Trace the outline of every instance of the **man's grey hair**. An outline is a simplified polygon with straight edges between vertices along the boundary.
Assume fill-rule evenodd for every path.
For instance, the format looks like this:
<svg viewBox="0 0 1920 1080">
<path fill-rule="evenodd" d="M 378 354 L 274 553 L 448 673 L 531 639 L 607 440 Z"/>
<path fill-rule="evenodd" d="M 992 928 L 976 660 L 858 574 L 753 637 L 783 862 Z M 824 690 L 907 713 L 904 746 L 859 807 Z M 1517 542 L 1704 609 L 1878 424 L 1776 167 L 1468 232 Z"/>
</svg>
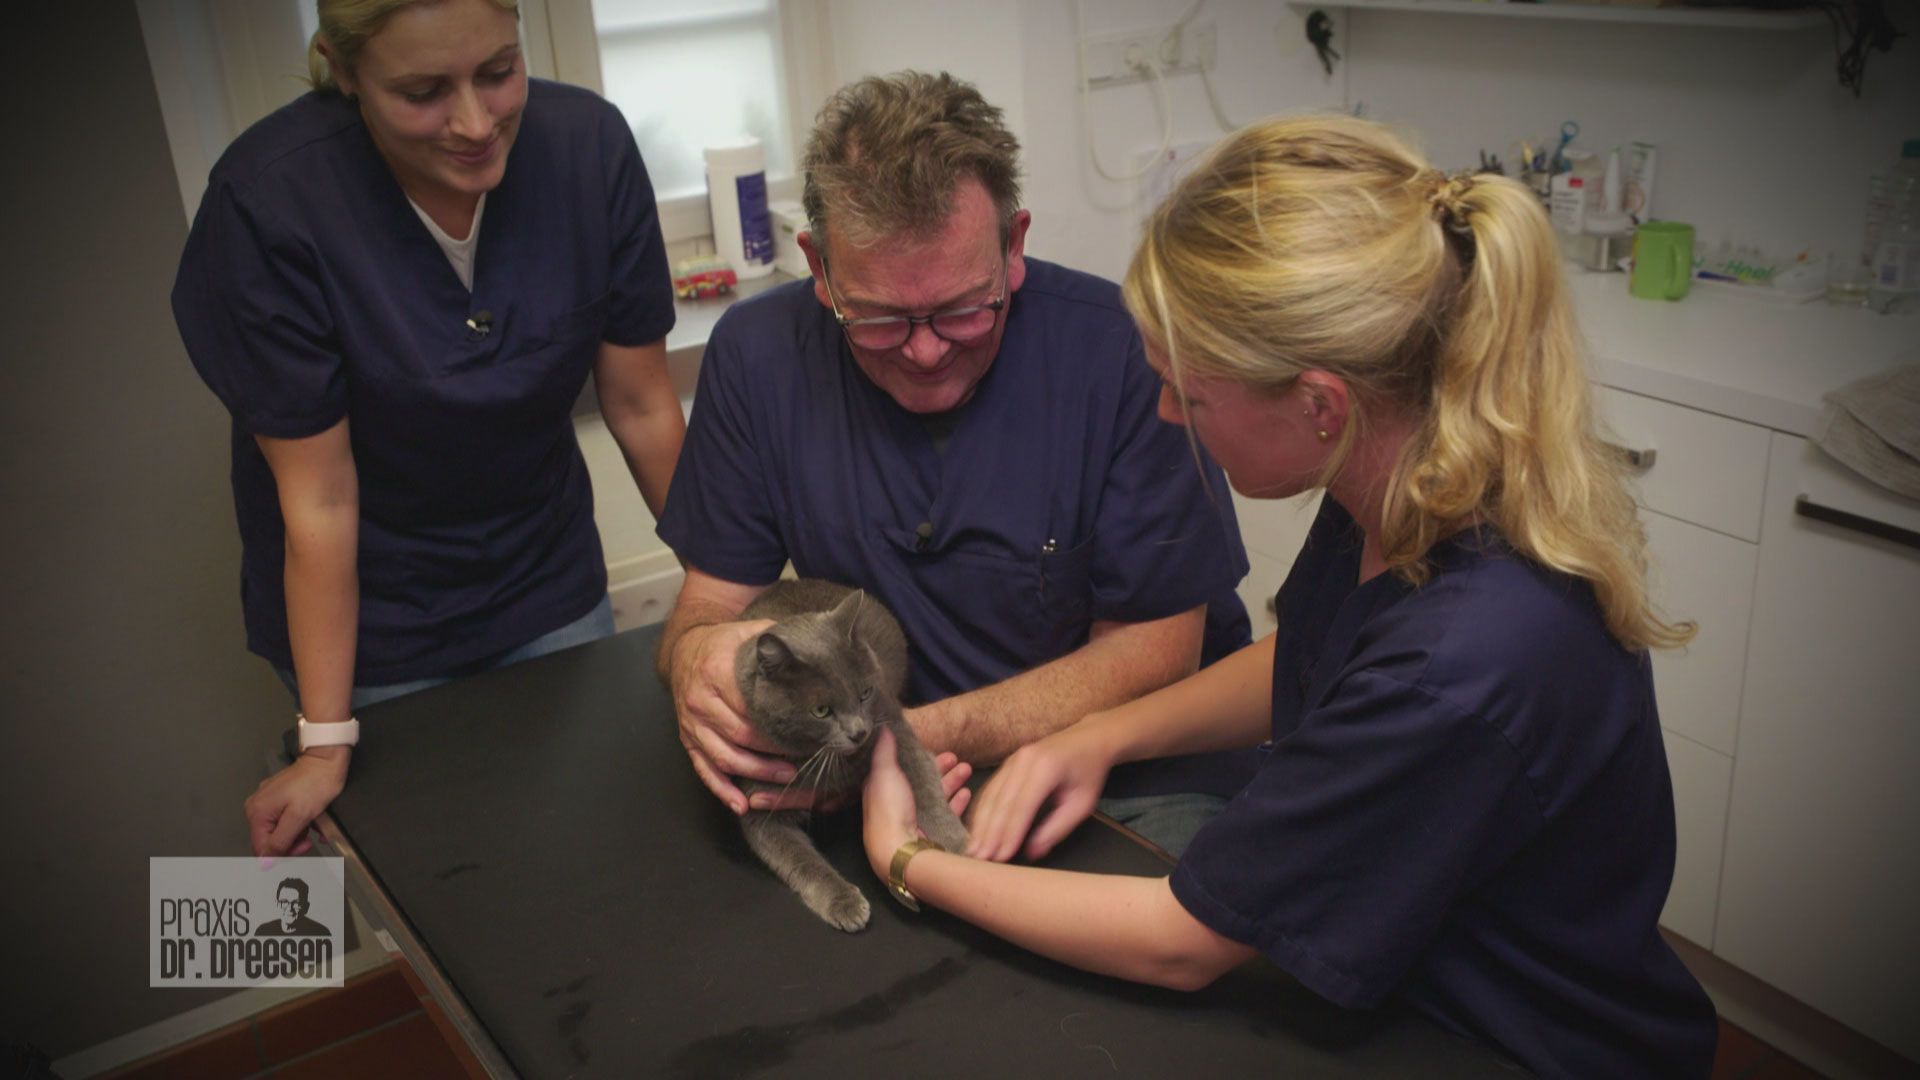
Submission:
<svg viewBox="0 0 1920 1080">
<path fill-rule="evenodd" d="M 979 180 L 997 207 L 1003 247 L 1020 198 L 1018 140 L 1004 127 L 1002 110 L 987 103 L 973 85 L 948 74 L 905 71 L 883 76 L 869 76 L 839 89 L 822 107 L 803 156 L 804 206 L 811 228 L 823 250 L 829 227 L 850 243 L 863 246 L 890 235 L 926 236 L 938 230 L 950 215 L 956 186 L 965 179 Z"/>
</svg>

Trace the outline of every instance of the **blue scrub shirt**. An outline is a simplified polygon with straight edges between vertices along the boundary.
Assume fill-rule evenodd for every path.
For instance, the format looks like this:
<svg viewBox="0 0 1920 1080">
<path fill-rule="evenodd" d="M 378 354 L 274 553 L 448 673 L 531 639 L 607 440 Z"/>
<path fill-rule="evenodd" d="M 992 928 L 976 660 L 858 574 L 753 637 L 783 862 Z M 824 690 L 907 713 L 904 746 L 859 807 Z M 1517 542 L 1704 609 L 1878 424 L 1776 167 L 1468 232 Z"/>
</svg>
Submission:
<svg viewBox="0 0 1920 1080">
<path fill-rule="evenodd" d="M 1542 1075 L 1706 1076 L 1718 1036 L 1711 1002 L 1655 929 L 1672 877 L 1675 839 L 1672 794 L 1647 655 L 1628 653 L 1608 634 L 1589 586 L 1516 556 L 1490 528 L 1442 542 L 1433 552 L 1434 575 L 1421 589 L 1387 573 L 1356 587 L 1362 534 L 1339 504 L 1327 498 L 1277 602 L 1280 620 L 1273 671 L 1273 742 L 1254 782 L 1195 837 L 1172 877 L 1173 893 L 1196 918 L 1224 936 L 1257 948 L 1306 986 L 1341 1006 L 1370 1007 L 1396 994 L 1445 1026 L 1490 1044 Z"/>
<path fill-rule="evenodd" d="M 502 182 L 487 196 L 470 294 L 411 207 L 351 101 L 335 93 L 309 93 L 248 129 L 216 164 L 189 238 L 172 298 L 177 322 L 197 371 L 232 413 L 233 485 L 243 547 L 242 592 L 249 648 L 277 665 L 291 666 L 282 583 L 284 528 L 272 475 L 252 436 L 301 439 L 349 418 L 360 496 L 360 614 L 356 682 L 375 685 L 457 673 L 583 616 L 605 596 L 606 580 L 587 473 L 570 416 L 603 341 L 634 346 L 660 340 L 673 325 L 672 293 L 650 185 L 630 131 L 615 107 L 586 91 L 534 79 Z"/>
<path fill-rule="evenodd" d="M 1203 454 L 1204 474 L 1184 432 L 1156 418 L 1158 384 L 1114 284 L 1029 257 L 1025 285 L 1011 297 L 1001 348 L 940 453 L 924 425 L 866 377 L 848 351 L 842 332 L 807 281 L 789 284 L 736 304 L 717 325 L 705 354 L 687 439 L 658 533 L 691 566 L 743 585 L 771 583 L 790 558 L 799 573 L 869 588 L 898 615 L 911 643 L 910 701 L 931 702 L 1004 680 L 1083 646 L 1093 620 L 1149 621 L 1208 604 L 1207 660 L 1247 642 L 1248 618 L 1233 589 L 1248 568 L 1223 475 Z M 1154 785 L 1154 790 L 1235 790 L 1251 773 L 1252 757 L 1223 772 L 1217 760 L 1200 769 L 1211 780 Z"/>
</svg>

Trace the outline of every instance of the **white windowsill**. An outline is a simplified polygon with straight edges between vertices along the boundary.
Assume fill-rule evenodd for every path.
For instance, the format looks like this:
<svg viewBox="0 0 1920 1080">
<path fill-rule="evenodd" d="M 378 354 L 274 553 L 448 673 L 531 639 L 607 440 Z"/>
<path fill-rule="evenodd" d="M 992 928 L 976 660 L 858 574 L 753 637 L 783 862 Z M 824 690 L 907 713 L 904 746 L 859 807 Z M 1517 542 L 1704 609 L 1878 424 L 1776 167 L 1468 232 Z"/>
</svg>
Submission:
<svg viewBox="0 0 1920 1080">
<path fill-rule="evenodd" d="M 692 396 L 697 379 L 700 359 L 716 323 L 735 302 L 797 279 L 779 271 L 765 277 L 739 283 L 732 292 L 722 296 L 697 300 L 675 299 L 676 325 L 667 338 L 668 366 L 677 391 L 685 400 Z"/>
</svg>

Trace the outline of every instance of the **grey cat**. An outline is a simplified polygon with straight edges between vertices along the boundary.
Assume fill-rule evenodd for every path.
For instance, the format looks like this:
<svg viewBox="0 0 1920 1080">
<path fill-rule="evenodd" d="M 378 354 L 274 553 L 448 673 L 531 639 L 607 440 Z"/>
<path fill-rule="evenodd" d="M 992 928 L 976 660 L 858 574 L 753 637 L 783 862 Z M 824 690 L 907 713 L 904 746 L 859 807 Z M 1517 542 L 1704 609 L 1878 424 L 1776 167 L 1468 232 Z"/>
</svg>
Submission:
<svg viewBox="0 0 1920 1080">
<path fill-rule="evenodd" d="M 937 765 L 903 718 L 900 702 L 907 676 L 907 642 L 897 620 L 868 594 L 821 579 L 777 581 L 744 610 L 743 619 L 775 619 L 777 624 L 739 647 L 735 671 L 746 706 L 746 719 L 797 765 L 798 777 L 788 786 L 742 780 L 744 790 L 777 792 L 796 787 L 830 795 L 858 789 L 869 770 L 873 737 L 884 724 L 894 732 L 900 766 L 911 784 L 922 831 L 949 851 L 963 850 L 968 833 L 947 802 Z M 848 933 L 865 927 L 870 914 L 868 900 L 824 859 L 806 832 L 807 811 L 749 811 L 740 822 L 749 846 L 822 920 Z"/>
</svg>

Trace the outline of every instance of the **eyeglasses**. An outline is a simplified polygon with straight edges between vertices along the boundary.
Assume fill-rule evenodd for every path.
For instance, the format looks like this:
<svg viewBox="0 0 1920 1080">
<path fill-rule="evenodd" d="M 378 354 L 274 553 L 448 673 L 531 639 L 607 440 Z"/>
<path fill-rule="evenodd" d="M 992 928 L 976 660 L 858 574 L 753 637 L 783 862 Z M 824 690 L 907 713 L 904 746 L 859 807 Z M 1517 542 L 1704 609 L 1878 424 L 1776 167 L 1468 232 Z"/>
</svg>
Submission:
<svg viewBox="0 0 1920 1080">
<path fill-rule="evenodd" d="M 953 344 L 969 346 L 992 333 L 999 314 L 1006 306 L 1005 280 L 1006 264 L 1002 262 L 1001 291 L 995 298 L 984 304 L 941 310 L 922 316 L 885 316 L 866 318 L 849 318 L 840 311 L 830 279 L 830 271 L 823 257 L 822 266 L 830 304 L 836 320 L 854 345 L 878 351 L 896 348 L 906 343 L 916 325 L 926 324 L 935 335 Z"/>
</svg>

